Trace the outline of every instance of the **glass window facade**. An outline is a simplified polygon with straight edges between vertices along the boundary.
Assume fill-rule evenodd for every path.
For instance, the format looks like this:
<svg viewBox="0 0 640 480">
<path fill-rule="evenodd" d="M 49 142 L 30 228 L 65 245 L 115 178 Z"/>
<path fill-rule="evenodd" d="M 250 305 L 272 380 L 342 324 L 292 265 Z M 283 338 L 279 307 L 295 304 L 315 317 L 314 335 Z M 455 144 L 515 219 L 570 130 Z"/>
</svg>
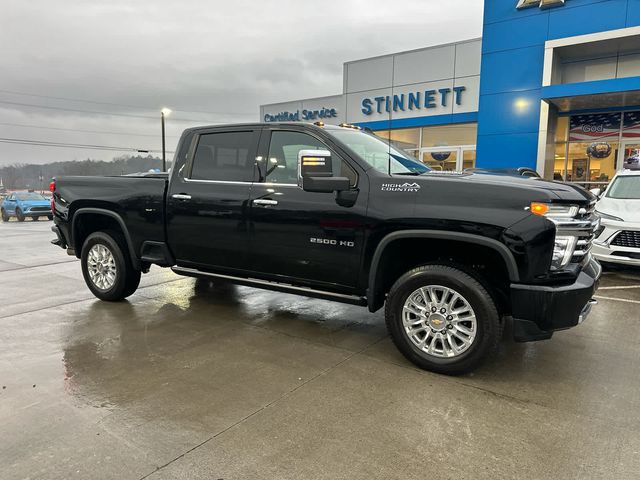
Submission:
<svg viewBox="0 0 640 480">
<path fill-rule="evenodd" d="M 609 182 L 622 167 L 633 148 L 634 143 L 640 143 L 640 112 L 603 112 L 559 117 L 555 137 L 556 143 L 554 169 L 554 179 L 582 183 L 588 186 Z"/>
<path fill-rule="evenodd" d="M 475 167 L 476 153 L 477 124 L 471 123 L 469 124 L 458 124 L 417 128 L 387 130 L 374 132 L 380 137 L 391 142 L 394 146 L 407 152 L 435 170 L 442 171 L 458 171 Z"/>
<path fill-rule="evenodd" d="M 477 137 L 477 124 L 455 124 L 453 125 L 427 127 L 423 128 L 422 147 L 458 146 L 467 145 L 475 145 Z"/>
</svg>

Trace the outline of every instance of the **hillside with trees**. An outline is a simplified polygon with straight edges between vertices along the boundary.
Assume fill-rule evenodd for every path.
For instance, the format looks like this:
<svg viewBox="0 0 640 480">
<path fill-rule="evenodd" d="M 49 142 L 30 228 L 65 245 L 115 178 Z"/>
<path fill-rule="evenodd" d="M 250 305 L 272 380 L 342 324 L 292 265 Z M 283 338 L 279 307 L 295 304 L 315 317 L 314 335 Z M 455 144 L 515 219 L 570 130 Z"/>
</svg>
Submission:
<svg viewBox="0 0 640 480">
<path fill-rule="evenodd" d="M 145 172 L 151 169 L 160 169 L 162 165 L 161 158 L 148 155 L 146 156 L 123 156 L 117 157 L 110 161 L 96 160 L 88 158 L 80 161 L 68 161 L 37 165 L 33 164 L 14 164 L 0 168 L 0 176 L 7 190 L 32 188 L 37 189 L 41 188 L 39 177 L 43 175 L 42 187 L 47 190 L 51 178 L 62 176 L 77 176 L 125 175 L 132 173 Z"/>
</svg>

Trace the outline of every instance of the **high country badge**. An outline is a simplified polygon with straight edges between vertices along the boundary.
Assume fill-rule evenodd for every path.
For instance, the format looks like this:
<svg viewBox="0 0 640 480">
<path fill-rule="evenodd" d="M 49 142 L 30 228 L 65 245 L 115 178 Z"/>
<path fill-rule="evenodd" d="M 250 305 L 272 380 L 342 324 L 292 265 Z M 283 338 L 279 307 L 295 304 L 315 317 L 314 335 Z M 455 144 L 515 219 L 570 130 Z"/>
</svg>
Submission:
<svg viewBox="0 0 640 480">
<path fill-rule="evenodd" d="M 420 189 L 420 185 L 417 183 L 405 183 L 401 184 L 397 183 L 384 183 L 381 187 L 381 191 L 392 192 L 418 192 Z"/>
</svg>

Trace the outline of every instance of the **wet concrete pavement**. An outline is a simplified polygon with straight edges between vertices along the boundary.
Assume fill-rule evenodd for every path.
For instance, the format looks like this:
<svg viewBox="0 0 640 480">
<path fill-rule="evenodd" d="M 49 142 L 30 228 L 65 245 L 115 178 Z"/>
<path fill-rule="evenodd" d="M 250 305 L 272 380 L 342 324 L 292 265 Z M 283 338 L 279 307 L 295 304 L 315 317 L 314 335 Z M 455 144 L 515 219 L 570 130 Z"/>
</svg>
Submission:
<svg viewBox="0 0 640 480">
<path fill-rule="evenodd" d="M 0 224 L 0 478 L 237 479 L 501 478 L 570 479 L 598 478 L 635 479 L 640 476 L 640 272 L 627 270 L 605 274 L 599 294 L 600 302 L 584 325 L 537 344 L 516 344 L 505 338 L 496 357 L 474 374 L 458 378 L 443 377 L 413 368 L 394 348 L 386 333 L 382 313 L 371 315 L 365 309 L 241 287 L 217 287 L 156 268 L 143 277 L 142 286 L 126 303 L 108 304 L 94 299 L 84 285 L 78 262 L 50 244 L 50 222 Z"/>
</svg>

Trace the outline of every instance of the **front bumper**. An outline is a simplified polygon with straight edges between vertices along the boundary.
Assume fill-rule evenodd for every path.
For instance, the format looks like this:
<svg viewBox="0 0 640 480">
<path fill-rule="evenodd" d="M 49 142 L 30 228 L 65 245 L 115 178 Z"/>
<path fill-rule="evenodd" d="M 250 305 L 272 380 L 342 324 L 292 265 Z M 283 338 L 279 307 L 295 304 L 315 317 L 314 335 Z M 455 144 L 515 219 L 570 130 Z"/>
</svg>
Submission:
<svg viewBox="0 0 640 480">
<path fill-rule="evenodd" d="M 29 210 L 23 211 L 23 215 L 27 217 L 51 216 L 52 216 L 52 211 L 50 208 L 49 210 L 41 211 L 33 211 Z"/>
<path fill-rule="evenodd" d="M 592 257 L 573 284 L 559 287 L 512 284 L 511 289 L 512 312 L 514 331 L 514 339 L 519 342 L 525 342 L 543 340 L 551 338 L 554 331 L 567 329 L 578 325 L 585 320 L 595 303 L 593 296 L 597 288 L 602 271 L 600 264 Z"/>
<path fill-rule="evenodd" d="M 626 222 L 607 219 L 602 219 L 602 225 L 604 228 L 598 237 L 594 240 L 592 252 L 596 259 L 602 262 L 634 266 L 640 266 L 640 248 L 635 248 L 631 246 L 614 245 L 616 238 L 625 231 L 640 232 L 640 225 L 636 222 Z"/>
</svg>

